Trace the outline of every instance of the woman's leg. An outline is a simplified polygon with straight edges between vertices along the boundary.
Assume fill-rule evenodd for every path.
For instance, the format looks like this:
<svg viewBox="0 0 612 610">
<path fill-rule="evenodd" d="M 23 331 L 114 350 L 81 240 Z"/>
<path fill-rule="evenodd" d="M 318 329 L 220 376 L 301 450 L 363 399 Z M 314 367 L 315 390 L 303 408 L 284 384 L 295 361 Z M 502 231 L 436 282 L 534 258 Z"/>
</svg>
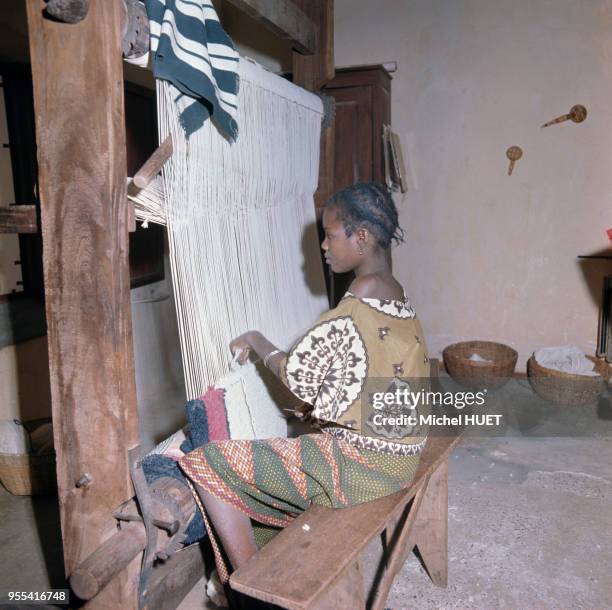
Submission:
<svg viewBox="0 0 612 610">
<path fill-rule="evenodd" d="M 204 505 L 206 512 L 209 517 L 234 570 L 238 568 L 248 560 L 257 550 L 250 518 L 243 512 L 213 495 L 200 486 L 196 485 L 197 491 Z"/>
</svg>

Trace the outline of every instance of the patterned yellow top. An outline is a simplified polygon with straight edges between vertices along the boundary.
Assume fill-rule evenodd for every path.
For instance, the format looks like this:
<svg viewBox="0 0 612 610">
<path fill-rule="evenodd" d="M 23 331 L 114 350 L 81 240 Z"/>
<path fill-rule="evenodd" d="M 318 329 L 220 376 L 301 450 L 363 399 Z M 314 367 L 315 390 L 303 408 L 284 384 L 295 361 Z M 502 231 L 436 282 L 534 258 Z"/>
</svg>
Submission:
<svg viewBox="0 0 612 610">
<path fill-rule="evenodd" d="M 361 448 L 405 455 L 418 453 L 424 444 L 423 437 L 407 436 L 386 440 L 378 435 L 368 436 L 362 424 L 362 401 L 365 390 L 374 384 L 410 378 L 429 378 L 430 367 L 423 330 L 408 300 L 384 300 L 372 298 L 358 298 L 348 291 L 337 307 L 323 314 L 307 332 L 294 344 L 281 367 L 281 377 L 287 386 L 297 397 L 313 406 L 312 416 L 326 423 L 325 432 L 348 441 Z"/>
</svg>

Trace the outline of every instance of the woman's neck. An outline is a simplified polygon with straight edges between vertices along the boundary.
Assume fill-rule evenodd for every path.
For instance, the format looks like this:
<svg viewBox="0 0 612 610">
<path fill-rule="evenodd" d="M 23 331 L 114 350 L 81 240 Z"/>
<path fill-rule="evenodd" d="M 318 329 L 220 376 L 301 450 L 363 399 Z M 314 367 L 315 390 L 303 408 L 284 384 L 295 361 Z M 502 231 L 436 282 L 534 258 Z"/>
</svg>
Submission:
<svg viewBox="0 0 612 610">
<path fill-rule="evenodd" d="M 356 277 L 372 274 L 391 275 L 390 257 L 386 251 L 381 250 L 379 252 L 370 254 L 370 256 L 364 258 L 364 259 L 360 265 L 353 270 Z"/>
</svg>

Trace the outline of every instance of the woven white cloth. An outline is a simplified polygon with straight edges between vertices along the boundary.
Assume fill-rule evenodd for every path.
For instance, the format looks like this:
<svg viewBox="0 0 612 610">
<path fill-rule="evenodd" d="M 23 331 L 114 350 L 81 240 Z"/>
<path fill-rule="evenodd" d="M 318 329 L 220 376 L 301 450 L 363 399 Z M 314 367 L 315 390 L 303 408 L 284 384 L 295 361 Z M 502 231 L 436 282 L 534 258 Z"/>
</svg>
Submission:
<svg viewBox="0 0 612 610">
<path fill-rule="evenodd" d="M 574 345 L 564 345 L 566 346 L 549 347 L 538 349 L 534 354 L 536 360 L 541 366 L 566 373 L 588 376 L 597 376 L 598 374 L 594 369 L 594 363 L 586 358 L 586 356 L 580 348 Z"/>
<path fill-rule="evenodd" d="M 225 389 L 225 402 L 230 438 L 246 440 L 280 437 L 287 437 L 287 421 L 273 399 L 253 363 L 248 362 L 244 365 L 232 364 L 230 372 L 216 383 L 215 387 Z"/>
</svg>

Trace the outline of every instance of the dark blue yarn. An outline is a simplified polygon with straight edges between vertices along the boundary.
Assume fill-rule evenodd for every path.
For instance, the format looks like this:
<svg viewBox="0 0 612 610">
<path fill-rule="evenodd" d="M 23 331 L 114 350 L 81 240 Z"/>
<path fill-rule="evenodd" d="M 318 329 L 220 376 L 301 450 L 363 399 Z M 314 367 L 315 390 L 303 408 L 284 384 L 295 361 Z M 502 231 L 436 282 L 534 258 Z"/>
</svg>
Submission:
<svg viewBox="0 0 612 610">
<path fill-rule="evenodd" d="M 209 436 L 207 416 L 204 404 L 200 399 L 194 399 L 186 403 L 185 407 L 187 420 L 190 427 L 190 436 L 181 444 L 180 448 L 184 453 L 188 453 L 204 445 L 209 442 Z"/>
<path fill-rule="evenodd" d="M 185 407 L 187 420 L 190 430 L 190 436 L 181 444 L 180 448 L 184 453 L 188 453 L 209 442 L 208 425 L 205 406 L 201 400 L 195 399 L 186 403 Z M 161 454 L 150 454 L 143 459 L 142 466 L 146 481 L 150 485 L 161 477 L 170 477 L 177 480 L 187 486 L 186 479 L 177 461 Z M 186 530 L 185 546 L 200 540 L 205 537 L 206 533 L 202 516 L 198 506 L 196 511 Z"/>
</svg>

